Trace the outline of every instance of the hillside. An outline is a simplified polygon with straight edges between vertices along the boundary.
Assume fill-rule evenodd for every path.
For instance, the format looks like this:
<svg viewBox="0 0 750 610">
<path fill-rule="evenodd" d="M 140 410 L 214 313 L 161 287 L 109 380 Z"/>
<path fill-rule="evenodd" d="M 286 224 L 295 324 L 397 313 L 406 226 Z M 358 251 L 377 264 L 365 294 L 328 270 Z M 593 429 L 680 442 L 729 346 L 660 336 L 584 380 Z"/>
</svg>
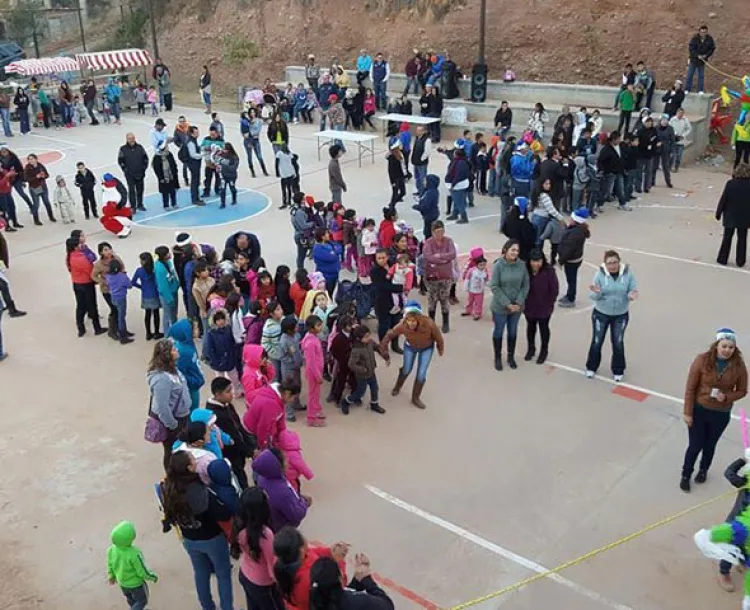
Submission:
<svg viewBox="0 0 750 610">
<path fill-rule="evenodd" d="M 209 63 L 217 88 L 227 93 L 238 85 L 261 82 L 265 77 L 280 79 L 284 65 L 302 62 L 310 51 L 326 66 L 334 55 L 350 67 L 361 46 L 373 52 L 383 50 L 392 60 L 395 70 L 400 71 L 412 48 L 446 50 L 468 71 L 476 59 L 479 0 L 286 0 L 170 0 L 159 28 L 161 54 L 172 68 L 177 81 L 193 89 L 202 64 Z M 656 73 L 659 84 L 666 84 L 685 72 L 688 40 L 699 23 L 707 23 L 718 47 L 713 63 L 727 73 L 742 75 L 750 72 L 750 55 L 742 41 L 746 39 L 746 0 L 488 0 L 487 57 L 492 79 L 510 64 L 522 80 L 616 84 L 622 64 L 643 59 Z M 724 78 L 708 72 L 708 89 L 717 90 Z"/>
</svg>

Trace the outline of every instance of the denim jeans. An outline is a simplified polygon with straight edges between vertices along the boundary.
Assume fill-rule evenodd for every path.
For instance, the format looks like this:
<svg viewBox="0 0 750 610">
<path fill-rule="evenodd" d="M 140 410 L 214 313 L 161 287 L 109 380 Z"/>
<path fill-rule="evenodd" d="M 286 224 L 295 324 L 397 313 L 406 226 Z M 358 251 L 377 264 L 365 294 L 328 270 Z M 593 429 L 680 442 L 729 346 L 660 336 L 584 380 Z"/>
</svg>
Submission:
<svg viewBox="0 0 750 610">
<path fill-rule="evenodd" d="M 260 139 L 258 138 L 249 137 L 243 140 L 243 143 L 246 151 L 249 167 L 253 172 L 253 164 L 252 157 L 253 153 L 261 166 L 264 166 Z"/>
<path fill-rule="evenodd" d="M 428 165 L 413 165 L 414 171 L 415 185 L 420 198 L 423 193 L 425 189 L 425 180 L 427 173 Z"/>
<path fill-rule="evenodd" d="M 418 94 L 420 86 L 418 76 L 410 76 L 412 77 L 407 77 L 407 81 L 406 86 L 404 90 L 404 94 L 408 94 L 413 87 L 414 94 Z"/>
<path fill-rule="evenodd" d="M 492 316 L 494 325 L 492 335 L 493 339 L 502 339 L 506 325 L 508 332 L 508 341 L 516 341 L 518 325 L 521 317 L 521 312 L 511 313 L 497 313 L 493 311 Z"/>
<path fill-rule="evenodd" d="M 657 157 L 650 157 L 652 158 L 638 159 L 638 168 L 641 173 L 642 179 L 642 186 L 643 192 L 649 192 L 652 186 L 657 162 Z"/>
<path fill-rule="evenodd" d="M 716 447 L 728 424 L 731 416 L 729 411 L 708 410 L 699 404 L 694 404 L 693 423 L 688 429 L 689 443 L 685 453 L 681 476 L 691 478 L 695 463 L 699 455 L 702 455 L 698 470 L 707 471 L 712 463 Z"/>
<path fill-rule="evenodd" d="M 13 135 L 11 130 L 10 121 L 10 112 L 9 108 L 0 108 L 0 116 L 2 119 L 3 127 L 5 136 L 9 137 Z"/>
<path fill-rule="evenodd" d="M 672 148 L 670 162 L 673 171 L 678 171 L 681 165 L 684 153 L 685 148 L 684 144 L 677 143 Z"/>
<path fill-rule="evenodd" d="M 352 403 L 356 403 L 357 401 L 361 401 L 368 387 L 370 390 L 370 404 L 378 404 L 379 400 L 379 388 L 376 375 L 374 375 L 367 379 L 357 379 L 356 387 L 352 394 L 347 398 L 347 402 Z"/>
<path fill-rule="evenodd" d="M 64 102 L 60 104 L 61 108 L 61 116 L 63 124 L 66 125 L 72 123 L 73 111 L 72 106 L 68 103 Z"/>
<path fill-rule="evenodd" d="M 702 63 L 698 65 L 690 62 L 688 66 L 685 91 L 691 92 L 694 78 L 696 72 L 698 77 L 698 92 L 704 92 L 704 77 L 705 65 Z"/>
<path fill-rule="evenodd" d="M 121 115 L 121 106 L 119 102 L 112 102 L 111 105 L 111 112 L 116 121 L 120 121 Z"/>
<path fill-rule="evenodd" d="M 118 329 L 121 334 L 124 333 L 127 327 L 126 321 L 127 301 L 126 297 L 119 299 L 113 299 L 113 305 L 115 306 L 117 313 L 117 317 Z"/>
<path fill-rule="evenodd" d="M 339 139 L 335 139 L 333 144 L 338 144 L 341 148 L 344 153 L 346 152 L 346 148 L 343 141 Z M 332 128 L 336 131 L 345 131 L 346 124 L 342 125 L 336 125 Z"/>
<path fill-rule="evenodd" d="M 577 289 L 577 278 L 578 272 L 583 262 L 579 262 L 575 263 L 564 263 L 564 270 L 568 287 L 566 295 L 567 300 L 574 303 L 576 299 Z"/>
<path fill-rule="evenodd" d="M 628 201 L 632 198 L 633 194 L 635 179 L 637 171 L 638 170 L 633 169 L 629 170 L 625 170 L 623 181 L 624 191 L 626 201 Z"/>
<path fill-rule="evenodd" d="M 309 247 L 306 243 L 303 243 L 303 238 L 299 235 L 295 235 L 294 240 L 297 247 L 297 255 L 296 259 L 297 265 L 297 269 L 301 269 L 304 268 L 304 263 Z"/>
<path fill-rule="evenodd" d="M 625 196 L 623 175 L 621 174 L 608 173 L 604 175 L 601 182 L 600 201 L 603 203 L 612 191 L 617 198 L 620 206 L 625 206 L 627 202 Z"/>
<path fill-rule="evenodd" d="M 222 180 L 220 194 L 220 200 L 221 204 L 225 204 L 226 200 L 226 193 L 228 189 L 231 193 L 232 199 L 232 204 L 236 204 L 237 200 L 237 190 L 235 181 Z"/>
<path fill-rule="evenodd" d="M 20 130 L 22 134 L 30 133 L 30 119 L 28 110 L 17 110 L 20 126 Z"/>
<path fill-rule="evenodd" d="M 601 361 L 601 349 L 609 328 L 612 348 L 611 370 L 614 375 L 623 375 L 626 368 L 626 363 L 624 347 L 624 336 L 629 320 L 629 313 L 611 316 L 602 313 L 595 309 L 592 313 L 592 338 L 586 363 L 586 370 L 597 372 Z"/>
<path fill-rule="evenodd" d="M 190 183 L 191 203 L 195 203 L 200 200 L 200 177 L 201 161 L 192 159 L 186 164 L 190 173 Z"/>
<path fill-rule="evenodd" d="M 574 210 L 578 209 L 581 205 L 583 201 L 583 197 L 584 191 L 583 189 L 579 189 L 573 188 L 572 191 L 572 209 Z"/>
<path fill-rule="evenodd" d="M 386 92 L 387 86 L 387 82 L 383 81 L 376 81 L 374 84 L 374 93 L 376 101 L 376 108 L 380 110 L 385 110 L 387 107 L 387 97 Z"/>
<path fill-rule="evenodd" d="M 536 231 L 536 245 L 539 246 L 541 245 L 543 241 L 541 237 L 547 225 L 552 219 L 548 216 L 541 216 L 532 213 L 530 220 Z"/>
<path fill-rule="evenodd" d="M 452 190 L 453 210 L 453 215 L 465 220 L 467 217 L 466 207 L 468 190 Z"/>
<path fill-rule="evenodd" d="M 162 321 L 163 325 L 163 334 L 166 336 L 171 326 L 176 322 L 177 316 L 177 305 L 176 294 L 174 299 L 171 303 L 167 303 L 164 299 L 160 297 L 160 302 L 163 313 Z"/>
<path fill-rule="evenodd" d="M 426 377 L 434 352 L 434 345 L 423 349 L 416 349 L 406 342 L 403 348 L 404 351 L 401 371 L 403 376 L 407 377 L 411 372 L 416 361 L 417 367 L 416 380 L 421 383 L 426 382 Z"/>
<path fill-rule="evenodd" d="M 319 109 L 319 116 L 320 114 L 319 123 L 319 131 L 325 131 L 326 129 L 326 125 L 327 117 L 325 113 L 325 111 L 322 107 L 320 108 Z"/>
<path fill-rule="evenodd" d="M 40 199 L 44 206 L 50 219 L 54 217 L 51 204 L 50 205 L 48 189 L 45 183 L 41 192 L 36 192 L 32 189 L 30 189 L 32 204 L 31 211 L 34 218 L 38 218 Z"/>
<path fill-rule="evenodd" d="M 149 598 L 149 592 L 147 584 L 145 583 L 138 587 L 132 588 L 121 587 L 121 590 L 126 599 L 126 600 L 129 605 L 130 610 L 145 610 L 147 606 Z"/>
<path fill-rule="evenodd" d="M 183 545 L 189 556 L 193 567 L 195 584 L 199 601 L 203 610 L 215 610 L 216 606 L 212 598 L 210 581 L 212 572 L 216 574 L 218 585 L 221 610 L 233 610 L 233 595 L 231 575 L 231 568 L 228 544 L 225 535 L 222 533 L 214 538 L 207 540 L 193 540 L 183 539 Z"/>
</svg>

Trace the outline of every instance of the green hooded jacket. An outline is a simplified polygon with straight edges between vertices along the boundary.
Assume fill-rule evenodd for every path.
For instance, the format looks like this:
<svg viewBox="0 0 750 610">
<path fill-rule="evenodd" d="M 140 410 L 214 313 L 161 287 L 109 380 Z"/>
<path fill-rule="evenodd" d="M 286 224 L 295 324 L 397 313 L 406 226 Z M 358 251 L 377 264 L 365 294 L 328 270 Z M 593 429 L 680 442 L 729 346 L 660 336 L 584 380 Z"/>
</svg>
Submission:
<svg viewBox="0 0 750 610">
<path fill-rule="evenodd" d="M 136 535 L 135 527 L 132 522 L 122 520 L 112 531 L 111 535 L 112 545 L 108 548 L 107 557 L 108 577 L 115 580 L 117 584 L 124 588 L 138 588 L 147 580 L 157 582 L 157 576 L 148 569 L 139 548 L 133 545 Z"/>
</svg>

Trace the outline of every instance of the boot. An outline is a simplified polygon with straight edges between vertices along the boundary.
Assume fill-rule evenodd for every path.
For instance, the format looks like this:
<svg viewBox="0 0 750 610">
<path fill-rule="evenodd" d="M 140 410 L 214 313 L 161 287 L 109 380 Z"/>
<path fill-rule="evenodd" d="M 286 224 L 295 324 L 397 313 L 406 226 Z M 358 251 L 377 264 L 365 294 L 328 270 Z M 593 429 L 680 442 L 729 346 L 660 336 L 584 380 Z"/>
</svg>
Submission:
<svg viewBox="0 0 750 610">
<path fill-rule="evenodd" d="M 446 334 L 450 332 L 449 316 L 449 312 L 442 312 L 442 333 Z"/>
<path fill-rule="evenodd" d="M 22 317 L 28 314 L 26 312 L 18 309 L 15 305 L 14 301 L 10 300 L 8 304 L 9 317 L 13 318 L 18 317 Z"/>
<path fill-rule="evenodd" d="M 38 226 L 42 226 L 43 224 L 40 220 L 38 216 L 38 214 L 34 214 L 33 217 L 33 219 L 34 225 Z"/>
<path fill-rule="evenodd" d="M 119 342 L 123 345 L 128 344 L 133 342 L 134 340 L 126 334 L 126 330 L 118 333 L 118 338 Z"/>
<path fill-rule="evenodd" d="M 542 345 L 539 355 L 536 361 L 536 362 L 539 366 L 545 362 L 548 355 L 548 349 L 546 345 Z"/>
<path fill-rule="evenodd" d="M 398 342 L 398 338 L 395 338 L 391 341 L 390 348 L 394 353 L 401 355 L 404 353 L 403 351 L 400 347 Z"/>
<path fill-rule="evenodd" d="M 250 168 L 249 168 L 251 172 L 252 177 L 255 178 L 256 176 L 255 170 L 254 167 L 250 166 Z"/>
<path fill-rule="evenodd" d="M 86 331 L 85 326 L 81 325 L 80 324 L 77 328 L 78 334 L 76 335 L 80 338 L 83 337 L 86 333 Z"/>
<path fill-rule="evenodd" d="M 432 319 L 434 322 L 436 315 L 436 310 L 428 310 L 428 314 L 431 320 Z"/>
<path fill-rule="evenodd" d="M 517 364 L 515 360 L 515 355 L 516 339 L 508 339 L 508 356 L 507 360 L 508 364 L 511 369 L 517 369 Z"/>
<path fill-rule="evenodd" d="M 524 357 L 525 362 L 526 361 L 531 361 L 536 353 L 535 345 L 531 344 L 527 347 L 527 351 Z"/>
<path fill-rule="evenodd" d="M 269 175 L 266 169 L 266 167 L 264 161 L 260 161 L 260 163 L 261 169 L 265 177 L 268 177 Z"/>
<path fill-rule="evenodd" d="M 493 338 L 494 364 L 495 370 L 499 371 L 503 371 L 502 358 L 502 338 Z"/>
<path fill-rule="evenodd" d="M 124 334 L 128 337 L 134 337 L 135 335 L 135 334 L 131 332 L 126 329 L 125 328 Z"/>
<path fill-rule="evenodd" d="M 52 222 L 57 222 L 56 218 L 54 216 L 51 212 L 48 212 L 48 217 L 51 223 Z"/>
<path fill-rule="evenodd" d="M 405 375 L 403 375 L 402 369 L 399 369 L 398 377 L 394 387 L 391 392 L 391 395 L 395 397 L 399 394 L 407 378 Z"/>
<path fill-rule="evenodd" d="M 386 410 L 379 405 L 379 403 L 375 402 L 371 402 L 370 406 L 370 410 L 378 414 L 385 414 Z"/>
<path fill-rule="evenodd" d="M 415 379 L 412 391 L 411 402 L 413 405 L 420 409 L 426 409 L 426 405 L 420 399 L 422 391 L 424 387 L 424 382 L 421 382 Z"/>
<path fill-rule="evenodd" d="M 119 332 L 117 328 L 117 320 L 115 314 L 109 314 L 108 319 L 108 336 L 114 340 L 120 340 Z"/>
<path fill-rule="evenodd" d="M 98 319 L 99 318 L 97 318 L 92 321 L 96 336 L 103 335 L 101 334 L 109 333 L 109 329 L 106 327 L 102 327 Z M 84 331 L 85 333 L 85 328 Z"/>
</svg>

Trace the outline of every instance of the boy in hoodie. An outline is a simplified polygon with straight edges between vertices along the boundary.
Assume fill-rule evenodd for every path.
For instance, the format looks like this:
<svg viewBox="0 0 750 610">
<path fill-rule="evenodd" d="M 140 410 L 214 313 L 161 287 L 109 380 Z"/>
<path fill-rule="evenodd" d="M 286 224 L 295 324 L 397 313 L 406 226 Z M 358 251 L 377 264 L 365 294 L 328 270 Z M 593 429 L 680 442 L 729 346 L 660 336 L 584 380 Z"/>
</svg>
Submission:
<svg viewBox="0 0 750 610">
<path fill-rule="evenodd" d="M 425 188 L 417 203 L 411 207 L 422 215 L 423 223 L 423 234 L 425 239 L 432 237 L 432 223 L 438 219 L 440 215 L 439 204 L 439 186 L 440 180 L 438 176 L 433 174 L 427 174 L 425 181 Z"/>
<path fill-rule="evenodd" d="M 205 380 L 198 361 L 197 351 L 193 339 L 193 329 L 189 320 L 183 318 L 171 326 L 167 334 L 175 343 L 179 356 L 177 363 L 177 368 L 185 377 L 190 392 L 191 406 L 191 412 L 200 406 L 199 390 L 204 385 Z"/>
<path fill-rule="evenodd" d="M 236 352 L 235 341 L 226 311 L 222 309 L 218 309 L 211 315 L 209 320 L 210 328 L 204 337 L 203 348 L 203 357 L 217 376 L 228 377 L 236 387 L 239 383 L 239 377 L 236 371 Z"/>
<path fill-rule="evenodd" d="M 244 490 L 248 485 L 248 479 L 245 470 L 246 460 L 252 458 L 257 448 L 257 439 L 242 426 L 241 420 L 233 404 L 233 394 L 231 381 L 223 377 L 217 377 L 211 381 L 211 389 L 212 395 L 205 405 L 205 409 L 213 412 L 216 418 L 216 425 L 232 439 L 232 443 L 224 447 L 223 454 L 229 461 L 240 486 Z"/>
<path fill-rule="evenodd" d="M 294 379 L 297 383 L 301 383 L 301 370 L 303 362 L 302 352 L 299 340 L 297 337 L 297 322 L 295 316 L 287 316 L 282 320 L 281 325 L 282 336 L 279 343 L 280 353 L 281 379 L 285 379 L 289 378 Z M 292 422 L 296 421 L 295 410 L 304 410 L 297 399 L 297 403 L 287 405 L 286 412 L 286 420 Z"/>
<path fill-rule="evenodd" d="M 340 407 L 344 415 L 348 415 L 350 407 L 362 399 L 368 386 L 370 390 L 370 408 L 374 413 L 383 414 L 387 411 L 379 405 L 379 389 L 375 370 L 377 365 L 374 352 L 376 345 L 373 341 L 371 331 L 365 326 L 356 326 L 352 332 L 352 349 L 349 361 L 349 368 L 355 375 L 357 382 L 357 387 L 350 396 L 342 400 Z"/>
<path fill-rule="evenodd" d="M 145 610 L 149 597 L 147 581 L 157 582 L 159 577 L 146 566 L 141 550 L 132 544 L 136 537 L 136 529 L 131 521 L 122 521 L 115 526 L 111 533 L 112 544 L 107 550 L 107 560 L 108 580 L 110 585 L 118 584 L 128 603 L 131 610 Z"/>
</svg>

